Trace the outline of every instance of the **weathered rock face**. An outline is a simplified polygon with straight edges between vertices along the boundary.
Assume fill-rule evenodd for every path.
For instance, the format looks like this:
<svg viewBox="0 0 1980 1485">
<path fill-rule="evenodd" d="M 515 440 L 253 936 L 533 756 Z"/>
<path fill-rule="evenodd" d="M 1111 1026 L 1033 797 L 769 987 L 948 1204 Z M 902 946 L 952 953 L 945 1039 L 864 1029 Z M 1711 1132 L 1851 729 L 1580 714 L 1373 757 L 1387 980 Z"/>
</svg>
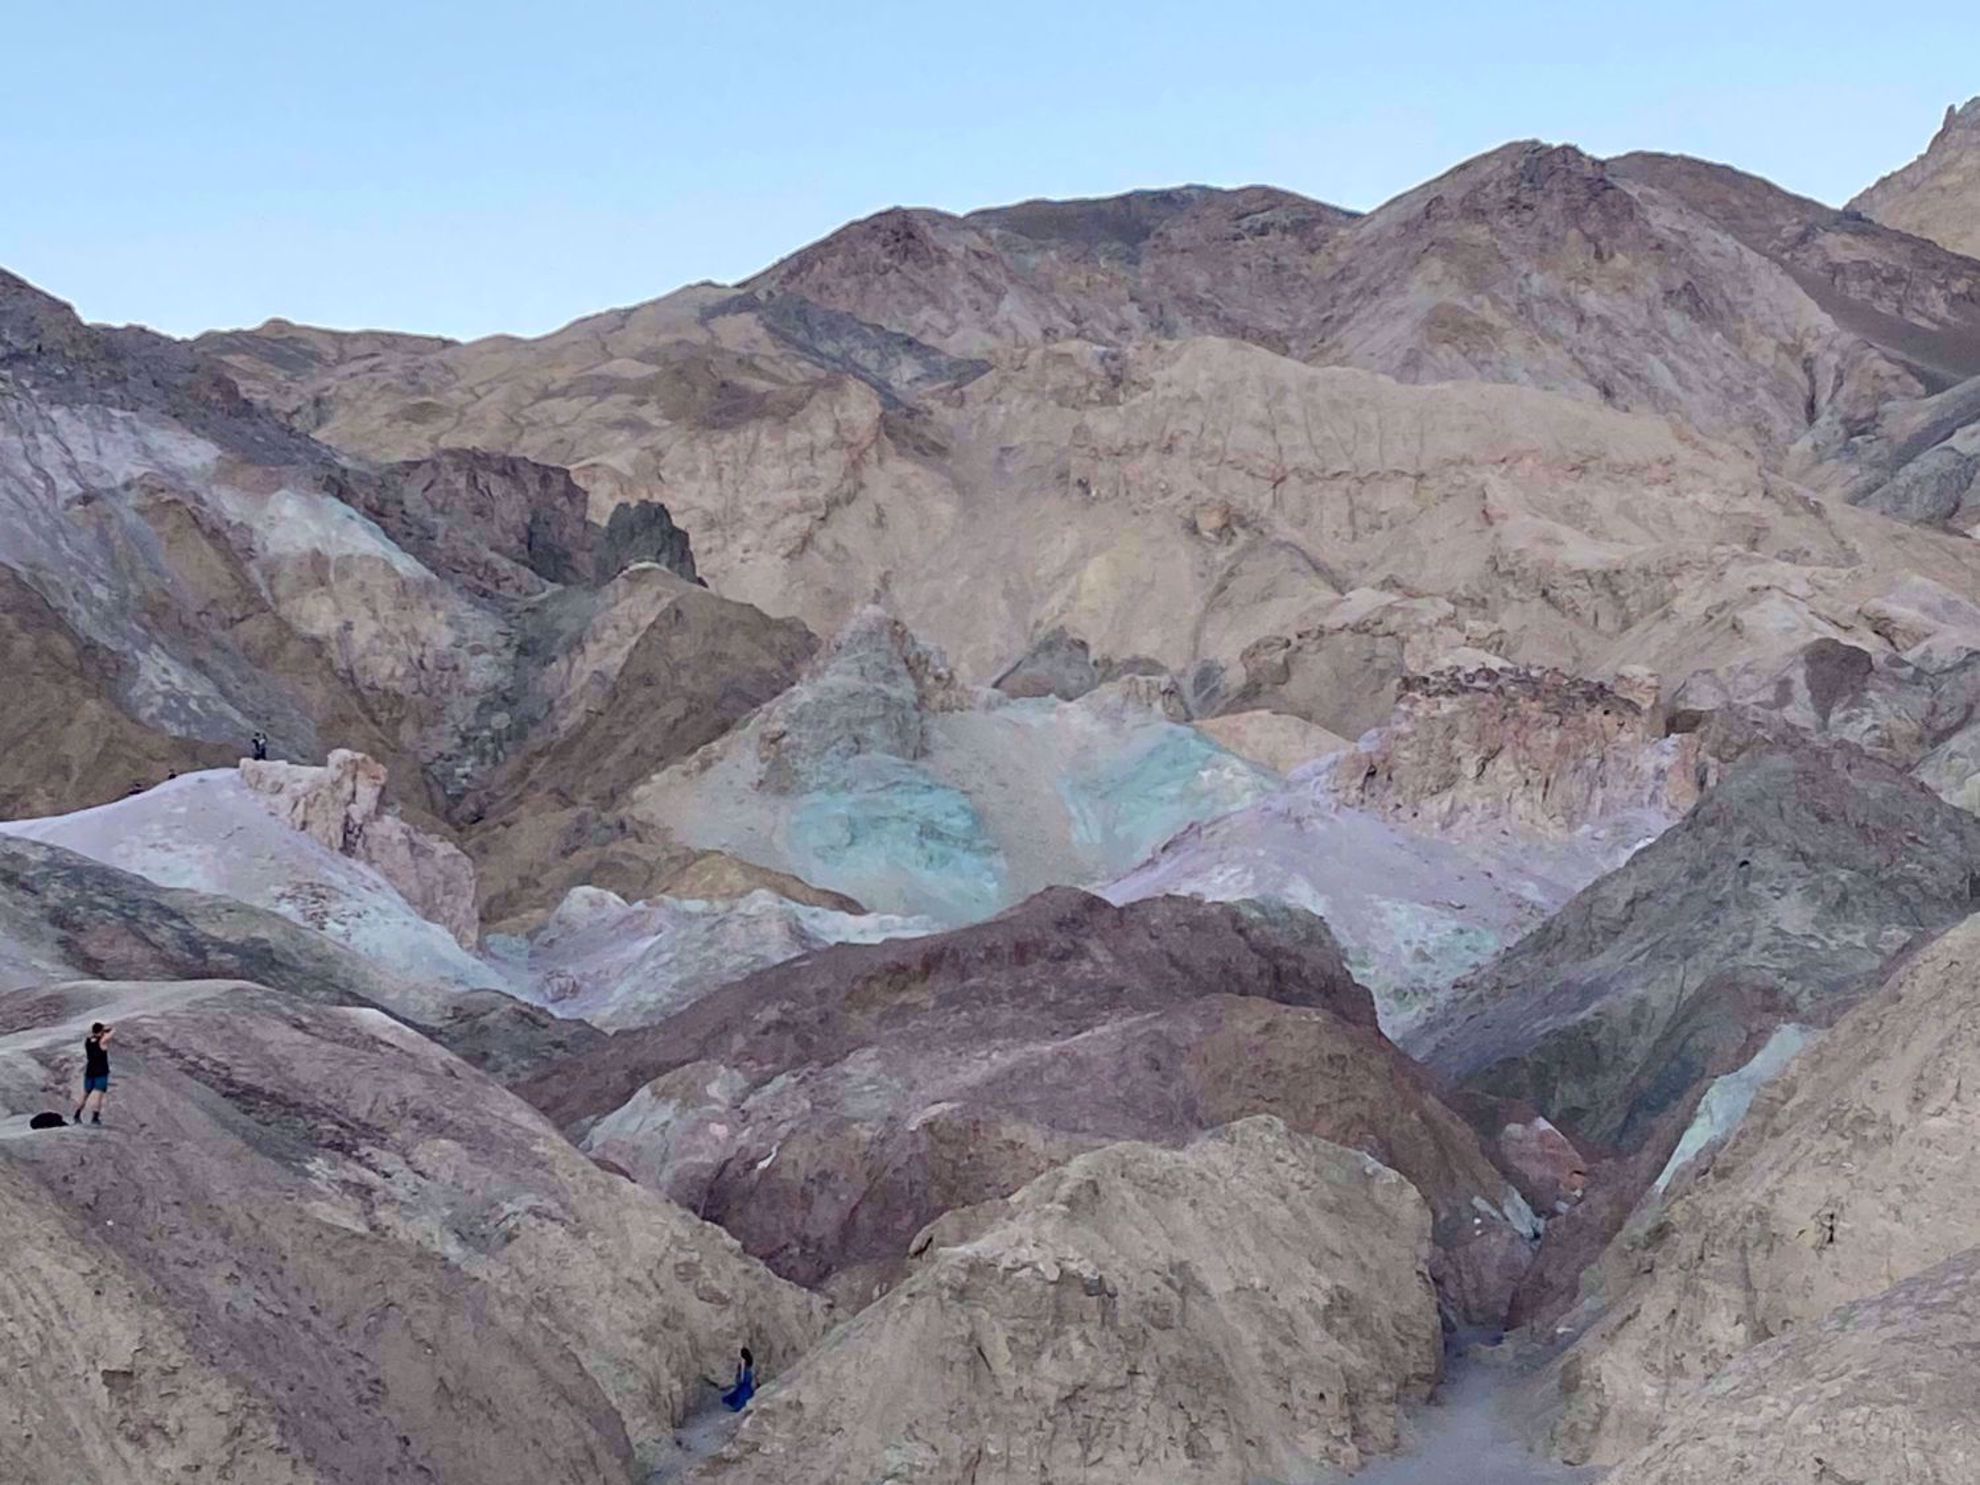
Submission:
<svg viewBox="0 0 1980 1485">
<path fill-rule="evenodd" d="M 1086 642 L 1059 626 L 1038 639 L 1005 671 L 991 682 L 997 689 L 1018 698 L 1052 696 L 1071 701 L 1092 691 L 1103 679 L 1102 668 L 1095 661 Z"/>
<path fill-rule="evenodd" d="M 1974 777 L 1980 758 L 1980 733 L 1974 729 L 1975 706 L 1980 704 L 1980 606 L 1942 585 L 1912 577 L 1859 607 L 1859 615 L 1868 631 L 1851 642 L 1826 634 L 1777 659 L 1693 677 L 1672 700 L 1672 714 L 1682 726 L 1702 712 L 1740 720 L 1776 734 L 1795 732 L 1843 739 L 1919 777 L 1948 801 L 1965 804 L 1974 797 Z"/>
<path fill-rule="evenodd" d="M 607 1031 L 656 1024 L 714 989 L 754 971 L 836 943 L 874 942 L 935 932 L 938 926 L 930 920 L 866 914 L 804 904 L 762 887 L 723 903 L 662 897 L 632 904 L 596 886 L 575 888 L 531 940 L 515 967 L 514 989 L 561 1016 L 576 1017 Z"/>
<path fill-rule="evenodd" d="M 1706 1079 L 1739 1066 L 1782 1021 L 1830 1021 L 1876 982 L 1889 963 L 1973 910 L 1980 863 L 1980 820 L 1946 804 L 1890 766 L 1846 748 L 1804 746 L 1743 757 L 1687 817 L 1474 976 L 1407 1042 L 1432 1068 L 1481 1090 L 1529 1102 L 1562 1127 L 1593 1141 L 1636 1147 Z"/>
<path fill-rule="evenodd" d="M 764 890 L 794 903 L 849 914 L 860 914 L 866 910 L 856 900 L 812 886 L 801 879 L 753 865 L 715 851 L 697 855 L 689 864 L 665 878 L 661 885 L 661 895 L 691 900 L 720 902 L 733 901 Z"/>
<path fill-rule="evenodd" d="M 961 218 L 895 210 L 853 225 L 775 265 L 755 286 L 819 302 L 965 356 L 1076 337 L 1105 344 L 1210 335 L 1246 339 L 1311 362 L 1357 365 L 1417 382 L 1470 378 L 1535 385 L 1628 408 L 1676 413 L 1696 428 L 1784 448 L 1806 428 L 1812 387 L 1799 357 L 1814 361 L 1816 413 L 1832 398 L 1866 406 L 1906 388 L 1908 376 L 1828 318 L 1788 273 L 1678 195 L 1570 149 L 1524 142 L 1485 154 L 1359 219 L 1280 194 L 1266 212 L 1227 193 L 1159 193 L 1088 203 L 1039 203 Z M 1174 278 L 1217 286 L 1208 293 L 1174 293 Z M 1642 368 L 1652 362 L 1686 369 L 1662 381 Z M 1239 230 L 1204 230 L 1233 214 Z"/>
<path fill-rule="evenodd" d="M 547 584 L 590 583 L 602 555 L 597 534 L 587 522 L 587 496 L 566 470 L 513 456 L 463 449 L 443 449 L 428 458 L 391 467 L 378 507 L 365 509 L 407 552 L 483 596 L 525 597 L 540 593 Z M 678 557 L 692 578 L 692 560 L 682 536 Z"/>
<path fill-rule="evenodd" d="M 1824 484 L 1865 507 L 1907 522 L 1945 527 L 1971 536 L 1980 520 L 1980 375 L 1930 396 L 1887 403 L 1866 427 L 1850 431 L 1847 442 L 1818 477 Z"/>
<path fill-rule="evenodd" d="M 8 1037 L 0 1058 L 0 1108 L 26 1113 L 70 1094 L 76 1043 L 93 1018 L 118 1023 L 117 1090 L 107 1126 L 0 1142 L 0 1221 L 9 1251 L 6 1420 L 0 1471 L 8 1477 L 145 1481 L 186 1468 L 283 1481 L 631 1481 L 739 1343 L 785 1366 L 820 1330 L 817 1302 L 770 1276 L 717 1230 L 590 1164 L 523 1104 L 376 1010 L 322 1008 L 252 985 L 208 981 L 161 985 L 80 983 L 59 991 L 57 1018 Z"/>
<path fill-rule="evenodd" d="M 1530 1218 L 1461 1124 L 1374 1028 L 1370 998 L 1348 976 L 1324 924 L 1304 914 L 1161 899 L 1119 910 L 1078 892 L 1056 891 L 980 927 L 902 943 L 828 949 L 723 987 L 649 1030 L 617 1033 L 602 1050 L 529 1081 L 524 1091 L 562 1124 L 585 1131 L 585 1147 L 726 1226 L 781 1273 L 862 1302 L 896 1275 L 913 1232 L 945 1210 L 1004 1195 L 1076 1151 L 1125 1137 L 1181 1143 L 1203 1129 L 1255 1113 L 1278 1114 L 1295 1128 L 1366 1149 L 1416 1182 L 1436 1210 L 1440 1277 L 1452 1308 L 1475 1320 L 1499 1315 L 1529 1253 Z"/>
<path fill-rule="evenodd" d="M 1587 1192 L 1589 1161 L 1565 1135 L 1542 1116 L 1508 1123 L 1501 1128 L 1494 1144 L 1499 1161 L 1532 1206 L 1543 1215 L 1564 1214 L 1578 1204 Z"/>
<path fill-rule="evenodd" d="M 1884 224 L 1931 240 L 1957 253 L 1980 259 L 1980 97 L 1960 107 L 1948 106 L 1941 128 L 1923 155 L 1872 185 L 1851 201 L 1850 207 Z"/>
<path fill-rule="evenodd" d="M 1895 1324 L 1910 1300 L 1873 1300 L 1887 1286 L 1959 1257 L 1980 1221 L 1980 1156 L 1962 1080 L 1980 1060 L 1980 995 L 1972 972 L 1980 920 L 1969 919 L 1923 950 L 1758 1095 L 1744 1122 L 1703 1172 L 1674 1186 L 1669 1206 L 1626 1231 L 1595 1272 L 1586 1311 L 1569 1323 L 1587 1329 L 1556 1374 L 1566 1409 L 1555 1433 L 1559 1446 L 1574 1456 L 1614 1461 L 1654 1438 L 1697 1439 L 1690 1414 L 1700 1401 L 1714 1419 L 1729 1389 L 1780 1398 L 1864 1360 L 1824 1316 L 1851 1302 L 1869 1301 L 1873 1332 Z M 1861 1400 L 1872 1416 L 1894 1405 L 1890 1396 L 1866 1394 Z M 1795 1338 L 1735 1361 L 1750 1349 L 1781 1335 Z M 1933 1320 L 1912 1343 L 1927 1344 L 1940 1328 Z"/>
<path fill-rule="evenodd" d="M 303 391 L 308 379 L 338 370 L 347 371 L 399 356 L 437 352 L 455 343 L 442 337 L 379 331 L 327 331 L 275 317 L 250 330 L 208 332 L 197 339 L 194 346 L 221 363 L 249 397 L 276 410 L 293 423 L 306 427 L 312 414 Z"/>
<path fill-rule="evenodd" d="M 602 584 L 636 564 L 650 563 L 665 569 L 690 582 L 698 580 L 688 533 L 676 526 L 666 508 L 655 501 L 619 505 L 613 509 L 595 543 L 594 576 Z"/>
<path fill-rule="evenodd" d="M 1593 824 L 1634 814 L 1663 823 L 1681 817 L 1699 797 L 1704 761 L 1695 736 L 1664 737 L 1656 677 L 1635 673 L 1607 685 L 1554 672 L 1482 667 L 1405 677 L 1396 709 L 1388 724 L 1334 762 L 1333 789 L 1345 804 L 1431 832 L 1461 835 L 1512 829 L 1553 836 L 1570 836 Z"/>
<path fill-rule="evenodd" d="M 694 1477 L 707 1482 L 954 1481 L 987 1474 L 1013 1482 L 1138 1482 L 1153 1478 L 1221 1482 L 1297 1478 L 1324 1465 L 1350 1469 L 1397 1445 L 1400 1406 L 1424 1395 L 1440 1370 L 1440 1328 L 1427 1274 L 1430 1216 L 1409 1184 L 1363 1155 L 1289 1132 L 1277 1119 L 1237 1122 L 1177 1150 L 1134 1144 L 1108 1146 L 1043 1174 L 1007 1199 L 938 1222 L 907 1282 L 843 1327 L 751 1409 L 734 1443 Z"/>
<path fill-rule="evenodd" d="M 1935 1268 L 1744 1353 L 1707 1385 L 1691 1392 L 1657 1440 L 1606 1476 L 1611 1485 L 1713 1485 L 1732 1478 L 1761 1485 L 1799 1485 L 1806 1481 L 1901 1481 L 1917 1485 L 1956 1485 L 1980 1475 L 1980 1427 L 1976 1427 L 1972 1373 L 1965 1360 L 1980 1316 L 1980 1251 L 1970 1250 Z"/>
<path fill-rule="evenodd" d="M 46 819 L 0 823 L 0 833 L 72 850 L 161 886 L 195 891 L 272 911 L 362 953 L 383 971 L 455 990 L 497 988 L 501 979 L 465 947 L 450 929 L 422 912 L 388 877 L 355 854 L 362 844 L 354 836 L 350 849 L 333 848 L 282 819 L 234 768 L 187 775 L 113 804 Z M 446 878 L 430 868 L 424 879 L 429 889 Z M 391 849 L 397 832 L 380 832 L 383 843 Z"/>
<path fill-rule="evenodd" d="M 465 949 L 475 947 L 480 930 L 474 869 L 468 857 L 450 842 L 422 832 L 382 806 L 387 770 L 374 760 L 348 750 L 333 750 L 322 768 L 268 760 L 242 760 L 241 778 L 276 816 L 329 849 L 365 863 L 382 874 L 421 915 L 446 928 Z"/>
</svg>

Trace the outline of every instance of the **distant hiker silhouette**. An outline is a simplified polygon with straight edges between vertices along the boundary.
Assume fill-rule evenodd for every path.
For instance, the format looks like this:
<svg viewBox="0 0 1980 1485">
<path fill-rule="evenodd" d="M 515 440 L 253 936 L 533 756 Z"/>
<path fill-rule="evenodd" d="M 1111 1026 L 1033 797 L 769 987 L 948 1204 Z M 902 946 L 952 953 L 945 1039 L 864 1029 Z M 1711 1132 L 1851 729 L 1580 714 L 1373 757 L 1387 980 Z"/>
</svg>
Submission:
<svg viewBox="0 0 1980 1485">
<path fill-rule="evenodd" d="M 257 730 L 251 738 L 251 756 L 256 761 L 266 761 L 268 757 L 268 740 L 266 734 Z"/>
<path fill-rule="evenodd" d="M 98 1022 L 93 1024 L 85 1043 L 84 1093 L 75 1113 L 75 1122 L 80 1124 L 91 1099 L 96 1099 L 90 1123 L 99 1125 L 111 1077 L 107 1046 L 114 1033 L 114 1027 Z"/>
<path fill-rule="evenodd" d="M 739 1412 L 745 1408 L 755 1393 L 756 1388 L 752 1353 L 747 1346 L 740 1349 L 740 1357 L 733 1385 L 723 1392 L 722 1401 L 732 1411 Z"/>
</svg>

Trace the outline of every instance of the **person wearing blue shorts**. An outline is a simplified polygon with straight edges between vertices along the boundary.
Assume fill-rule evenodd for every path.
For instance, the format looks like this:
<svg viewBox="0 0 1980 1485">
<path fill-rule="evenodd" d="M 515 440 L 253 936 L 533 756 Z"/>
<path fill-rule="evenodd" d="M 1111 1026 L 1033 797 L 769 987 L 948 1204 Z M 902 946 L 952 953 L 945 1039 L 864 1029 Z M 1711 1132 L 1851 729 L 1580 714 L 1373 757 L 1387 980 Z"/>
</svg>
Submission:
<svg viewBox="0 0 1980 1485">
<path fill-rule="evenodd" d="M 85 1044 L 84 1094 L 75 1114 L 75 1122 L 80 1125 L 92 1099 L 96 1102 L 91 1117 L 92 1124 L 99 1124 L 109 1085 L 110 1071 L 107 1045 L 113 1034 L 113 1028 L 101 1022 L 93 1023 Z"/>
</svg>

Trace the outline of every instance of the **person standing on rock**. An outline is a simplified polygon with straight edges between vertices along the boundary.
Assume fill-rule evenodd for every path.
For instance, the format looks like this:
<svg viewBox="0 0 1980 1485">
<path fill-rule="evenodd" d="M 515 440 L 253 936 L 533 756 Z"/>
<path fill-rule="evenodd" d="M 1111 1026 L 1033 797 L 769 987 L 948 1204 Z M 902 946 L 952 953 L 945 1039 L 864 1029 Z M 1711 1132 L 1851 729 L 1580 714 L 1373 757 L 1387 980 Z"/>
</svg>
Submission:
<svg viewBox="0 0 1980 1485">
<path fill-rule="evenodd" d="M 268 740 L 265 733 L 258 730 L 251 737 L 251 756 L 256 761 L 266 761 L 268 754 Z"/>
<path fill-rule="evenodd" d="M 75 1113 L 75 1122 L 80 1125 L 93 1097 L 96 1107 L 90 1118 L 93 1124 L 99 1124 L 109 1085 L 110 1072 L 107 1045 L 112 1037 L 114 1028 L 103 1023 L 93 1023 L 85 1044 L 84 1093 Z"/>
</svg>

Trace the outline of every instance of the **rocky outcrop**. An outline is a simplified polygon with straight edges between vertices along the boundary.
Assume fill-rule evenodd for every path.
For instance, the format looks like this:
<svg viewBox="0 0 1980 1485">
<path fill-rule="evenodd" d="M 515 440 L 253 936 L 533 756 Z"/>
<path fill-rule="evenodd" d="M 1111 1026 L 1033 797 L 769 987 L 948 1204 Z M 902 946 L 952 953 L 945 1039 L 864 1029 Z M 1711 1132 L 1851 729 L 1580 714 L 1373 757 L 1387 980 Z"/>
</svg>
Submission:
<svg viewBox="0 0 1980 1485">
<path fill-rule="evenodd" d="M 1585 1332 L 1555 1374 L 1565 1411 L 1555 1430 L 1558 1445 L 1572 1457 L 1615 1460 L 1656 1439 L 1691 1440 L 1648 1452 L 1646 1459 L 1684 1456 L 1697 1446 L 1697 1409 L 1723 1421 L 1719 1400 L 1738 1389 L 1770 1415 L 1818 1378 L 1864 1364 L 1846 1331 L 1888 1332 L 1932 1374 L 1926 1355 L 1940 1327 L 1935 1304 L 1907 1342 L 1895 1333 L 1918 1294 L 1876 1299 L 1888 1286 L 1960 1260 L 1980 1219 L 1980 1163 L 1962 1078 L 1980 1062 L 1980 1001 L 1972 971 L 1980 923 L 1970 918 L 1922 951 L 1764 1090 L 1726 1146 L 1689 1180 L 1679 1179 L 1667 1209 L 1648 1215 L 1626 1232 L 1590 1277 L 1588 1304 L 1567 1324 Z M 1903 1416 L 1899 1401 L 1875 1385 L 1860 1399 L 1871 1415 Z M 1791 1432 L 1777 1443 L 1788 1459 L 1804 1442 Z M 1860 1326 L 1838 1307 L 1864 1302 Z"/>
<path fill-rule="evenodd" d="M 375 1010 L 322 1008 L 254 985 L 203 980 L 173 984 L 78 984 L 56 991 L 54 1018 L 9 1038 L 0 1056 L 0 1108 L 23 1113 L 69 1093 L 75 1044 L 94 1018 L 117 1023 L 118 1087 L 106 1127 L 0 1142 L 0 1227 L 11 1255 L 0 1357 L 11 1380 L 1 1404 L 0 1476 L 140 1481 L 187 1469 L 288 1482 L 632 1482 L 739 1344 L 749 1343 L 771 1368 L 786 1366 L 820 1331 L 818 1302 L 772 1277 L 717 1230 L 592 1164 L 500 1087 Z"/>
<path fill-rule="evenodd" d="M 1707 767 L 1696 736 L 1665 737 L 1657 678 L 1634 671 L 1605 684 L 1551 671 L 1480 666 L 1404 677 L 1390 722 L 1334 761 L 1334 792 L 1346 804 L 1427 832 L 1460 835 L 1512 830 L 1567 837 L 1590 826 L 1634 814 L 1659 822 L 1675 821 L 1697 801 Z"/>
<path fill-rule="evenodd" d="M 769 704 L 756 726 L 756 744 L 763 788 L 776 793 L 792 793 L 840 784 L 851 761 L 865 754 L 912 762 L 927 753 L 923 722 L 930 713 L 967 707 L 969 696 L 956 682 L 943 655 L 919 642 L 900 621 L 876 606 L 861 611 L 823 652 L 805 683 Z"/>
<path fill-rule="evenodd" d="M 978 927 L 907 942 L 830 948 L 722 987 L 648 1030 L 616 1033 L 605 1048 L 529 1081 L 524 1090 L 588 1148 L 727 1227 L 782 1274 L 862 1303 L 898 1275 L 912 1233 L 947 1209 L 1004 1195 L 1077 1151 L 1126 1137 L 1179 1144 L 1206 1128 L 1259 1112 L 1280 1115 L 1295 1129 L 1365 1149 L 1415 1182 L 1437 1214 L 1438 1274 L 1451 1309 L 1475 1320 L 1499 1316 L 1528 1256 L 1532 1219 L 1480 1151 L 1475 1139 L 1374 1027 L 1370 998 L 1348 975 L 1324 923 L 1299 912 L 1160 899 L 1120 909 L 1064 889 Z"/>
<path fill-rule="evenodd" d="M 665 506 L 653 501 L 617 505 L 611 512 L 594 544 L 593 575 L 597 582 L 607 582 L 635 564 L 650 563 L 671 572 L 690 582 L 698 581 L 689 534 L 676 526 Z"/>
<path fill-rule="evenodd" d="M 1461 628 L 1454 607 L 1444 600 L 1356 590 L 1322 612 L 1313 624 L 1290 635 L 1268 635 L 1249 644 L 1241 655 L 1242 679 L 1220 702 L 1227 714 L 1263 708 L 1300 716 L 1352 738 L 1381 723 L 1392 711 L 1402 679 L 1413 672 L 1433 668 L 1455 651 L 1504 638 L 1478 623 Z"/>
<path fill-rule="evenodd" d="M 334 749 L 323 767 L 247 759 L 239 764 L 243 781 L 274 815 L 327 848 L 369 865 L 393 885 L 418 913 L 448 930 L 464 948 L 474 948 L 480 933 L 474 865 L 454 844 L 422 832 L 383 806 L 386 768 L 362 754 Z"/>
<path fill-rule="evenodd" d="M 408 552 L 482 596 L 516 598 L 539 594 L 547 584 L 591 583 L 602 553 L 599 535 L 587 523 L 587 496 L 565 470 L 515 456 L 446 447 L 430 457 L 390 467 L 376 508 L 366 510 Z M 688 577 L 694 575 L 683 534 L 678 541 Z"/>
<path fill-rule="evenodd" d="M 1783 1021 L 1828 1023 L 1876 984 L 1889 965 L 1974 909 L 1980 874 L 1980 820 L 1945 803 L 1892 767 L 1845 747 L 1804 745 L 1743 756 L 1685 819 L 1577 896 L 1543 926 L 1480 971 L 1408 1041 L 1432 1068 L 1486 1092 L 1529 1102 L 1562 1128 L 1594 1142 L 1637 1148 L 1688 1106 L 1707 1080 L 1743 1064 Z"/>
<path fill-rule="evenodd" d="M 1351 1470 L 1398 1445 L 1400 1409 L 1426 1394 L 1440 1370 L 1441 1335 L 1427 1278 L 1430 1216 L 1409 1183 L 1364 1155 L 1292 1133 L 1274 1118 L 1237 1122 L 1179 1149 L 1113 1144 L 1041 1175 L 1005 1200 L 947 1217 L 920 1238 L 915 1271 L 900 1287 L 839 1330 L 750 1411 L 734 1443 L 693 1478 L 714 1485 L 878 1479 L 936 1483 L 991 1475 L 1014 1484 L 1073 1478 L 1108 1485 L 1162 1478 L 1226 1483 L 1297 1477 L 1326 1466 Z"/>
<path fill-rule="evenodd" d="M 1882 223 L 1931 240 L 1957 253 L 1980 259 L 1980 97 L 1959 107 L 1948 105 L 1941 127 L 1921 156 L 1873 184 L 1850 202 L 1850 207 Z"/>
<path fill-rule="evenodd" d="M 1096 663 L 1086 642 L 1059 626 L 1036 640 L 1011 666 L 991 682 L 997 689 L 1018 698 L 1052 696 L 1071 701 L 1092 691 L 1103 679 L 1102 667 Z"/>
<path fill-rule="evenodd" d="M 697 854 L 688 864 L 664 878 L 659 887 L 663 895 L 690 900 L 724 902 L 733 901 L 763 890 L 794 903 L 849 914 L 860 914 L 866 910 L 853 899 L 812 886 L 798 878 L 755 865 L 718 852 Z"/>
<path fill-rule="evenodd" d="M 700 850 L 720 852 L 852 897 L 881 913 L 930 917 L 949 925 L 978 921 L 1041 889 L 1114 876 L 1184 827 L 1246 804 L 1271 789 L 1273 777 L 1178 723 L 1186 712 L 1175 681 L 1163 674 L 1127 674 L 1099 685 L 1071 703 L 961 686 L 938 651 L 923 644 L 885 610 L 868 608 L 855 617 L 798 682 L 721 740 L 661 774 L 636 793 L 631 814 L 644 828 Z"/>
</svg>

